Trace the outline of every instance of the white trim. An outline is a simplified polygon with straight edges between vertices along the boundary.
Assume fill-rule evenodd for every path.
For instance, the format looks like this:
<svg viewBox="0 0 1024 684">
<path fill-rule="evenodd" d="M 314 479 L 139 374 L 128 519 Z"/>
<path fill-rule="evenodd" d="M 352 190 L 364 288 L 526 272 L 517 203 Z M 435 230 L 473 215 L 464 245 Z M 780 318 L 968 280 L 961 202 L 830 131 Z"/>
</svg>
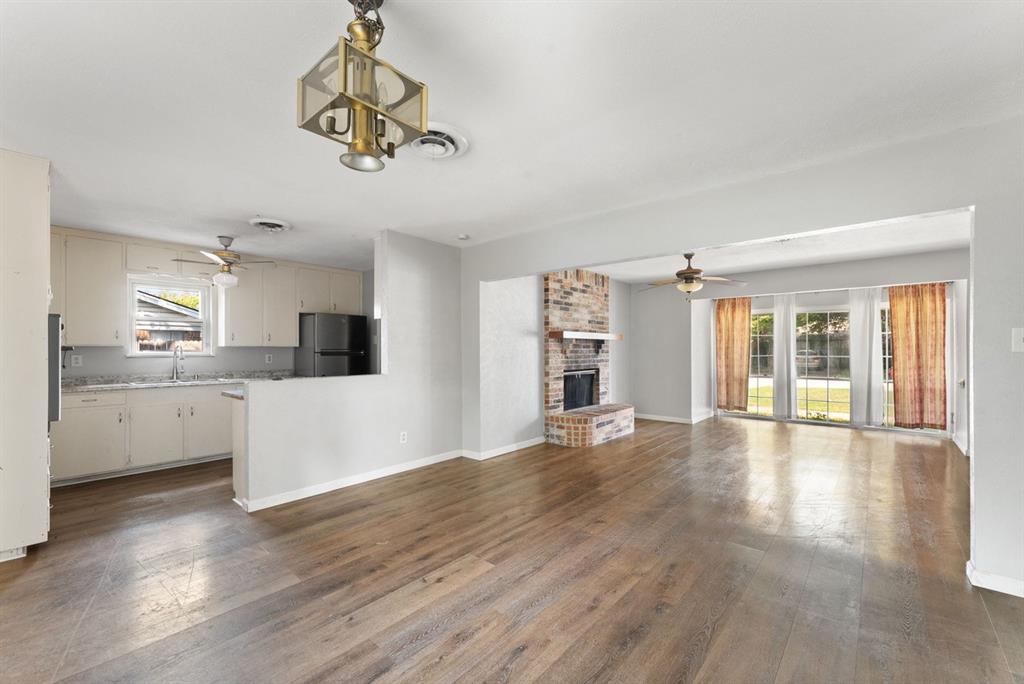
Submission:
<svg viewBox="0 0 1024 684">
<path fill-rule="evenodd" d="M 634 418 L 649 420 L 674 423 L 687 424 L 689 425 L 696 424 L 710 418 L 714 417 L 714 411 L 710 411 L 698 415 L 692 419 L 679 417 L 636 413 Z"/>
<path fill-rule="evenodd" d="M 136 310 L 135 289 L 140 286 L 166 287 L 196 290 L 200 291 L 203 350 L 196 352 L 184 352 L 184 356 L 189 358 L 204 357 L 214 357 L 217 344 L 213 338 L 216 318 L 214 309 L 216 296 L 214 286 L 207 280 L 196 281 L 177 275 L 127 272 L 128 318 L 128 333 L 124 346 L 126 358 L 145 358 L 172 357 L 175 352 L 143 352 L 135 350 Z"/>
<path fill-rule="evenodd" d="M 968 560 L 966 564 L 966 574 L 972 585 L 1015 596 L 1024 598 L 1024 579 L 1019 579 L 982 572 L 977 569 L 972 560 Z"/>
<path fill-rule="evenodd" d="M 22 546 L 0 551 L 0 562 L 3 562 L 25 557 L 27 554 L 27 546 Z"/>
<path fill-rule="evenodd" d="M 481 452 L 465 450 L 461 453 L 463 457 L 479 461 L 485 460 L 512 452 L 541 444 L 545 442 L 545 436 L 539 436 L 528 440 L 507 445 L 491 449 Z"/>
<path fill-rule="evenodd" d="M 455 450 L 370 471 L 257 499 L 232 499 L 248 513 L 315 496 L 346 487 L 420 468 L 462 456 L 463 450 Z"/>
<path fill-rule="evenodd" d="M 970 456 L 968 444 L 967 442 L 962 442 L 958 437 L 957 433 L 954 431 L 951 435 L 951 439 L 961 452 L 965 456 Z"/>
</svg>

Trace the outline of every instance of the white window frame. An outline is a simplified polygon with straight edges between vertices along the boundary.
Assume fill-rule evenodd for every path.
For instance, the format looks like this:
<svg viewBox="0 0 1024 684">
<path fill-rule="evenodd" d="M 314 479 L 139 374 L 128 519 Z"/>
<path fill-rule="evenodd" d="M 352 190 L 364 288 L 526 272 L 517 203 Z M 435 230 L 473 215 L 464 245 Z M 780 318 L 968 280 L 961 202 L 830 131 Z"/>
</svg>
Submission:
<svg viewBox="0 0 1024 684">
<path fill-rule="evenodd" d="M 214 328 L 214 300 L 213 285 L 207 281 L 190 278 L 170 276 L 150 275 L 141 276 L 132 274 L 128 276 L 128 331 L 126 349 L 126 356 L 136 358 L 156 358 L 173 356 L 174 351 L 160 352 L 141 352 L 136 350 L 135 332 L 136 328 L 136 314 L 135 289 L 140 286 L 162 287 L 199 290 L 201 306 L 200 311 L 203 328 L 203 352 L 184 352 L 185 357 L 215 357 Z"/>
</svg>

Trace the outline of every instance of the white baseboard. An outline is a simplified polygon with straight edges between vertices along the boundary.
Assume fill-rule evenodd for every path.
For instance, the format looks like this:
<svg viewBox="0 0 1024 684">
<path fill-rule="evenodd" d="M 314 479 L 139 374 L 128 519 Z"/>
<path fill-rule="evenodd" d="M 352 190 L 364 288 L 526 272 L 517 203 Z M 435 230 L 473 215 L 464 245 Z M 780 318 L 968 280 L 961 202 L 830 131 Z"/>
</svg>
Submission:
<svg viewBox="0 0 1024 684">
<path fill-rule="evenodd" d="M 462 451 L 462 456 L 475 460 L 485 460 L 508 453 L 540 444 L 545 442 L 544 436 L 539 436 L 528 440 L 507 445 L 480 452 L 468 450 Z"/>
<path fill-rule="evenodd" d="M 227 453 L 157 464 L 133 468 L 129 468 L 97 474 L 51 481 L 51 488 L 54 488 L 77 484 L 145 473 L 200 464 L 213 461 L 232 459 L 232 453 Z"/>
<path fill-rule="evenodd" d="M 974 566 L 973 561 L 969 560 L 966 565 L 966 573 L 968 578 L 972 585 L 1015 596 L 1024 598 L 1024 580 L 984 572 L 980 571 Z"/>
<path fill-rule="evenodd" d="M 668 422 L 692 425 L 713 417 L 713 413 L 700 414 L 694 419 L 671 416 L 666 416 L 650 414 L 643 414 L 637 413 L 634 418 L 664 422 Z"/>
<path fill-rule="evenodd" d="M 462 456 L 464 451 L 455 450 L 370 471 L 257 499 L 242 500 L 234 499 L 236 503 L 248 512 L 252 512 L 314 496 L 343 488 L 434 464 Z"/>
<path fill-rule="evenodd" d="M 952 436 L 952 440 L 959 449 L 965 456 L 969 456 L 968 445 L 960 439 L 958 435 L 954 433 Z"/>
<path fill-rule="evenodd" d="M 13 560 L 27 556 L 27 547 L 25 546 L 9 549 L 0 551 L 0 562 L 3 562 Z"/>
</svg>

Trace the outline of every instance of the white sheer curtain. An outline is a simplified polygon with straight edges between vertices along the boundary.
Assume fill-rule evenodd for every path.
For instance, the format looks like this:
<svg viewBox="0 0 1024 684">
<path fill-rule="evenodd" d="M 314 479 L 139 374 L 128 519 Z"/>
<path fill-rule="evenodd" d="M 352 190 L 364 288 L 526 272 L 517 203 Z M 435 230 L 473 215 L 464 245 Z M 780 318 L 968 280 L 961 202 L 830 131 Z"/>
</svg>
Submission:
<svg viewBox="0 0 1024 684">
<path fill-rule="evenodd" d="M 881 425 L 883 420 L 882 347 L 880 314 L 881 308 L 881 287 L 849 290 L 850 310 L 850 329 L 851 423 L 857 425 Z"/>
<path fill-rule="evenodd" d="M 774 295 L 773 313 L 774 365 L 773 392 L 773 416 L 777 419 L 787 419 L 796 417 L 797 404 L 796 387 L 796 294 Z"/>
</svg>

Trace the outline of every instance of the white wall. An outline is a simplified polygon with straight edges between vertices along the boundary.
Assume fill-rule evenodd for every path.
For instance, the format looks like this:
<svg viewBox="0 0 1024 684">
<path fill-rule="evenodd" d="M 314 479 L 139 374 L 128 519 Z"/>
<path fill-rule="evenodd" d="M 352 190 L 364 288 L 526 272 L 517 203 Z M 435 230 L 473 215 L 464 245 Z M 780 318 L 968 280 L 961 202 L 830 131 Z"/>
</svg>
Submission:
<svg viewBox="0 0 1024 684">
<path fill-rule="evenodd" d="M 611 279 L 610 284 L 609 326 L 612 333 L 620 333 L 624 335 L 624 340 L 609 342 L 610 357 L 609 362 L 610 368 L 609 403 L 631 403 L 632 381 L 631 362 L 631 351 L 632 339 L 630 334 L 631 308 L 631 289 L 629 284 Z"/>
<path fill-rule="evenodd" d="M 459 249 L 388 231 L 381 242 L 386 268 L 383 277 L 388 315 L 387 374 L 256 382 L 248 385 L 249 439 L 248 499 L 257 507 L 278 503 L 365 479 L 368 473 L 387 473 L 461 454 L 461 405 L 459 329 Z M 399 432 L 408 432 L 408 443 L 399 443 Z"/>
<path fill-rule="evenodd" d="M 1024 440 L 1024 354 L 1010 353 L 1010 328 L 1024 325 L 1024 208 L 1019 190 L 1024 186 L 1024 118 L 1017 117 L 988 125 L 910 141 L 704 191 L 599 214 L 561 224 L 557 230 L 543 230 L 465 248 L 462 269 L 463 441 L 465 448 L 479 448 L 480 407 L 479 282 L 567 268 L 661 255 L 690 249 L 778 236 L 975 206 L 971 272 L 973 373 L 972 472 L 972 577 L 975 582 L 1024 594 L 1024 463 L 1019 446 Z"/>
<path fill-rule="evenodd" d="M 712 391 L 714 354 L 712 349 L 713 305 L 712 300 L 693 300 L 691 304 L 691 350 L 690 365 L 691 387 L 690 413 L 689 417 L 692 422 L 698 422 L 712 416 L 715 410 Z"/>
<path fill-rule="evenodd" d="M 481 426 L 481 453 L 489 456 L 515 449 L 518 444 L 534 442 L 543 438 L 544 427 L 542 366 L 543 362 L 543 285 L 541 276 L 528 276 L 522 278 L 480 283 L 480 296 L 481 394 L 481 414 L 485 419 Z"/>
</svg>

